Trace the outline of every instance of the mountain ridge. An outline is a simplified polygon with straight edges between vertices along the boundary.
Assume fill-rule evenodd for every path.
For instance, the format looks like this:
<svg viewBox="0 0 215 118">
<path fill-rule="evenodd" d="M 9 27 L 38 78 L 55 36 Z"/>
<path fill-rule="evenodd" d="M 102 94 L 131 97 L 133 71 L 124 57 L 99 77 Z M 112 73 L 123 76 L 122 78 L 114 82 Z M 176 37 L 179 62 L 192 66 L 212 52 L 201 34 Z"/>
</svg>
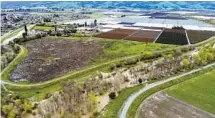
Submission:
<svg viewBox="0 0 215 118">
<path fill-rule="evenodd" d="M 137 9 L 146 9 L 165 10 L 171 9 L 176 10 L 187 9 L 210 10 L 215 10 L 215 2 L 203 1 L 199 2 L 191 1 L 170 1 L 124 1 L 79 1 L 41 1 L 34 1 L 36 2 L 28 1 L 2 1 L 1 7 L 4 9 L 13 8 L 28 7 L 26 8 L 34 7 L 38 7 L 57 8 L 102 8 L 109 9 L 107 8 L 118 9 L 124 9 L 128 8 Z"/>
</svg>

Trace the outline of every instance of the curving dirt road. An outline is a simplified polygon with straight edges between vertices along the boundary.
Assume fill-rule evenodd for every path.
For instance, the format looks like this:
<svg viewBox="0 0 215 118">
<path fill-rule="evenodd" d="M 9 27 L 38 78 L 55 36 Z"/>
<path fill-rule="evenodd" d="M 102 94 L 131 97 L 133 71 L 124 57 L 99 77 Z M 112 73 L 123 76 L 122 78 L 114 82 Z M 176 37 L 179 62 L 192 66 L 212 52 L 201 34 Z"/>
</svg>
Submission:
<svg viewBox="0 0 215 118">
<path fill-rule="evenodd" d="M 199 68 L 197 69 L 192 70 L 188 72 L 180 74 L 180 75 L 173 77 L 171 77 L 171 78 L 156 82 L 155 83 L 149 84 L 144 87 L 137 92 L 131 95 L 124 103 L 119 113 L 118 112 L 118 117 L 121 118 L 126 118 L 126 115 L 129 108 L 132 103 L 135 99 L 137 97 L 144 92 L 154 87 L 165 83 L 178 78 L 194 73 L 199 71 L 210 67 L 215 66 L 215 63 L 213 63 Z"/>
</svg>

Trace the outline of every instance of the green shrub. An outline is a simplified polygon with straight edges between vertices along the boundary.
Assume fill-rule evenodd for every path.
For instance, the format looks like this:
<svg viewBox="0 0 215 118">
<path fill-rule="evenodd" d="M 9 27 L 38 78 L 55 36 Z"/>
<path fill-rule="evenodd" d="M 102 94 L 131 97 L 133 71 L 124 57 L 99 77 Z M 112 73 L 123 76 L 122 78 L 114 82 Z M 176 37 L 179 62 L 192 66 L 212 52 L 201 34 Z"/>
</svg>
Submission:
<svg viewBox="0 0 215 118">
<path fill-rule="evenodd" d="M 137 63 L 138 61 L 138 59 L 132 58 L 133 59 L 129 59 L 125 60 L 124 64 L 127 65 L 132 65 Z"/>
<path fill-rule="evenodd" d="M 111 92 L 109 95 L 110 100 L 111 99 L 115 99 L 116 95 L 116 92 Z"/>
</svg>

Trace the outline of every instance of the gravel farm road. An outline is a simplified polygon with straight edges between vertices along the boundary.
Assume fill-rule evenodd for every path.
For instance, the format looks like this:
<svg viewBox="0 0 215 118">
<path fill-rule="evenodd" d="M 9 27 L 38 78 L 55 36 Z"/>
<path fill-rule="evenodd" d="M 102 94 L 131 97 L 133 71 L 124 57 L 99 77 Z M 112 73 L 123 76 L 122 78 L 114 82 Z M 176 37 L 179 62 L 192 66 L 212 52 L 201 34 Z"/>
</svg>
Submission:
<svg viewBox="0 0 215 118">
<path fill-rule="evenodd" d="M 183 73 L 177 76 L 169 78 L 170 79 L 167 79 L 153 83 L 147 85 L 141 89 L 137 92 L 131 95 L 124 103 L 119 113 L 118 112 L 118 117 L 121 118 L 126 118 L 126 115 L 129 108 L 132 103 L 135 99 L 137 97 L 144 92 L 154 87 L 165 83 L 178 78 L 194 73 L 199 71 L 210 67 L 215 66 L 215 63 L 213 63 L 199 68 L 197 69 L 195 69 L 185 73 Z"/>
</svg>

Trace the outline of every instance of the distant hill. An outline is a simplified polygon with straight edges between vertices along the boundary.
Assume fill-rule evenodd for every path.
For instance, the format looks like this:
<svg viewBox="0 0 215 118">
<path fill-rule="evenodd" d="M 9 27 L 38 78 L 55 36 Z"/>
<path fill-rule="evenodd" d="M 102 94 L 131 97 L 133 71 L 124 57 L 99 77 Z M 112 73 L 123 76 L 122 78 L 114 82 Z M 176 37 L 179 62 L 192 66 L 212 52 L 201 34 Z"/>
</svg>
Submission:
<svg viewBox="0 0 215 118">
<path fill-rule="evenodd" d="M 55 2 L 49 1 L 41 1 L 37 2 L 25 1 L 2 1 L 1 7 L 4 9 L 5 8 L 13 8 L 28 7 L 26 8 L 33 7 L 39 7 L 58 8 L 104 8 L 123 9 L 129 8 L 138 9 L 146 9 L 165 10 L 169 9 L 176 10 L 187 9 L 210 10 L 215 10 L 215 2 L 207 2 L 209 1 L 202 2 L 188 1 L 190 2 L 176 1 L 171 2 L 167 1 L 143 1 L 120 1 L 114 2 L 110 1 L 104 2 L 106 1 L 87 1 L 83 2 L 79 1 L 61 1 L 53 1 Z"/>
</svg>

